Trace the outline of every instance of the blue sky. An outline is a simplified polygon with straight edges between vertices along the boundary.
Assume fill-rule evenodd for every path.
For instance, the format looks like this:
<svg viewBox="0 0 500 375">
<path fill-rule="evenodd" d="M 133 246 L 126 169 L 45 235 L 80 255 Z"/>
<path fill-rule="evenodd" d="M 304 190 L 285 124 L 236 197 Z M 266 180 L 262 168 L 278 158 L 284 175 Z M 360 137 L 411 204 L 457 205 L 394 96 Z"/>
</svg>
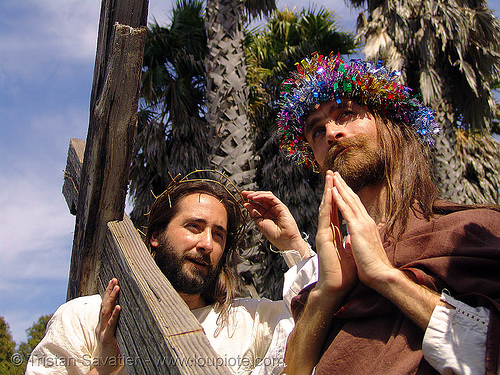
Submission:
<svg viewBox="0 0 500 375">
<path fill-rule="evenodd" d="M 75 220 L 69 213 L 61 191 L 69 138 L 86 138 L 100 6 L 101 0 L 0 0 L 0 258 L 0 316 L 4 316 L 9 324 L 15 341 L 19 343 L 26 340 L 25 330 L 42 315 L 52 313 L 65 301 Z M 322 0 L 314 3 L 326 6 L 335 11 L 339 17 L 339 25 L 346 31 L 354 31 L 357 11 L 346 8 L 343 0 Z M 172 0 L 150 0 L 149 17 L 154 16 L 161 24 L 168 21 Z M 280 0 L 279 8 L 307 7 L 309 2 L 305 0 Z M 489 7 L 500 15 L 500 0 L 489 1 Z"/>
</svg>

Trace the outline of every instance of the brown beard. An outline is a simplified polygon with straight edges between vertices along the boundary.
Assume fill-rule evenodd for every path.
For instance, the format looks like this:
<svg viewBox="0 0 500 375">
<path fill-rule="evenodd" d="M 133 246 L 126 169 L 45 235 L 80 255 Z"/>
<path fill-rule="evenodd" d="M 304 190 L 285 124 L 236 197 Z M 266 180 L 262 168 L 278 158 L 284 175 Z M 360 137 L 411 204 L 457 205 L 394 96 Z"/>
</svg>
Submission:
<svg viewBox="0 0 500 375">
<path fill-rule="evenodd" d="M 323 175 L 327 170 L 338 171 L 342 177 L 351 188 L 356 193 L 366 186 L 377 184 L 383 180 L 385 171 L 384 160 L 381 149 L 373 150 L 369 145 L 367 135 L 360 134 L 348 139 L 341 139 L 329 149 L 323 167 Z"/>
<path fill-rule="evenodd" d="M 158 239 L 158 246 L 154 257 L 157 265 L 170 282 L 175 290 L 179 293 L 183 293 L 192 295 L 197 294 L 205 294 L 205 291 L 215 288 L 215 284 L 220 274 L 222 266 L 220 261 L 215 268 L 210 262 L 210 256 L 207 254 L 198 254 L 197 259 L 205 263 L 209 264 L 207 275 L 203 274 L 200 269 L 193 266 L 190 273 L 181 267 L 187 260 L 186 254 L 179 256 L 175 253 L 173 246 L 170 242 L 167 237 L 162 235 Z"/>
</svg>

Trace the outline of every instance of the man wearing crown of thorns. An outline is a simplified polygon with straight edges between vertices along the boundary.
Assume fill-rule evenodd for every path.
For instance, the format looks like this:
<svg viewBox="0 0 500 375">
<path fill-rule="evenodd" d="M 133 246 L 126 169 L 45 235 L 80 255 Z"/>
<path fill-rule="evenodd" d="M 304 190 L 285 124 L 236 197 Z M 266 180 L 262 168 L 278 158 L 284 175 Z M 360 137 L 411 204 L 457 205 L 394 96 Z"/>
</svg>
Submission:
<svg viewBox="0 0 500 375">
<path fill-rule="evenodd" d="M 495 374 L 499 372 L 500 320 L 500 214 L 497 207 L 464 206 L 438 200 L 437 190 L 432 182 L 424 146 L 438 130 L 431 111 L 419 102 L 401 82 L 401 73 L 388 71 L 383 64 L 357 61 L 345 63 L 339 55 L 322 56 L 315 54 L 297 65 L 297 70 L 283 84 L 279 124 L 282 137 L 281 147 L 291 158 L 321 171 L 325 179 L 323 198 L 320 206 L 316 242 L 319 265 L 318 282 L 306 288 L 291 302 L 296 325 L 288 341 L 286 356 L 286 374 L 389 374 Z M 348 235 L 342 239 L 338 211 L 346 224 Z"/>
<path fill-rule="evenodd" d="M 150 211 L 145 242 L 158 266 L 200 322 L 212 346 L 234 373 L 245 374 L 262 371 L 269 372 L 276 366 L 283 366 L 284 351 L 265 357 L 274 335 L 286 339 L 293 326 L 290 308 L 281 301 L 274 302 L 266 299 L 236 298 L 238 289 L 238 277 L 236 273 L 237 250 L 244 228 L 244 219 L 239 203 L 229 191 L 216 180 L 186 180 L 176 184 L 156 199 Z M 121 307 L 115 303 L 119 290 L 118 281 L 114 279 L 109 282 L 103 299 L 98 295 L 78 298 L 63 305 L 58 309 L 49 323 L 46 335 L 34 351 L 28 361 L 26 374 L 126 374 L 114 334 Z M 242 192 L 248 200 L 243 204 L 251 214 L 260 229 L 273 245 L 284 252 L 284 256 L 289 266 L 298 263 L 285 278 L 289 295 L 284 297 L 289 300 L 308 283 L 309 279 L 301 276 L 301 269 L 309 260 L 300 261 L 311 256 L 309 246 L 303 239 L 288 209 L 270 192 Z"/>
</svg>

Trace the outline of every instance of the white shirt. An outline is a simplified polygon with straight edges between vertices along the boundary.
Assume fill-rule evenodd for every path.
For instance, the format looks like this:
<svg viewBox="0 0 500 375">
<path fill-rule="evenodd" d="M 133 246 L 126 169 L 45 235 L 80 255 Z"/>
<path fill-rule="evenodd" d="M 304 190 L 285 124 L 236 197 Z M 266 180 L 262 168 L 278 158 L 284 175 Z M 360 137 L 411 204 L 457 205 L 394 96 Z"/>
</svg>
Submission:
<svg viewBox="0 0 500 375">
<path fill-rule="evenodd" d="M 442 293 L 441 300 L 456 308 L 455 309 L 439 306 L 435 307 L 425 334 L 422 349 L 425 359 L 437 370 L 442 374 L 476 375 L 485 373 L 486 344 L 490 312 L 487 308 L 481 307 L 474 308 L 453 298 L 446 293 Z"/>
<path fill-rule="evenodd" d="M 210 342 L 216 351 L 237 374 L 265 375 L 278 374 L 284 369 L 284 356 L 287 339 L 294 326 L 290 308 L 290 301 L 304 287 L 318 280 L 317 256 L 294 265 L 285 275 L 283 301 L 273 302 L 268 300 L 240 299 L 236 300 L 233 312 L 233 322 L 236 326 L 228 326 L 217 332 L 217 315 L 210 306 L 192 311 L 201 323 Z M 425 359 L 441 374 L 479 374 L 484 373 L 487 331 L 489 320 L 489 310 L 481 307 L 474 308 L 443 294 L 441 299 L 456 308 L 450 309 L 439 306 L 435 308 L 425 334 L 422 348 Z M 32 353 L 25 374 L 85 374 L 89 371 L 93 359 L 97 354 L 97 341 L 95 330 L 98 320 L 101 298 L 96 296 L 78 298 L 63 305 L 58 309 L 49 323 L 46 335 Z M 271 343 L 263 359 L 259 362 L 269 340 Z M 290 265 L 290 259 L 285 258 Z"/>
</svg>

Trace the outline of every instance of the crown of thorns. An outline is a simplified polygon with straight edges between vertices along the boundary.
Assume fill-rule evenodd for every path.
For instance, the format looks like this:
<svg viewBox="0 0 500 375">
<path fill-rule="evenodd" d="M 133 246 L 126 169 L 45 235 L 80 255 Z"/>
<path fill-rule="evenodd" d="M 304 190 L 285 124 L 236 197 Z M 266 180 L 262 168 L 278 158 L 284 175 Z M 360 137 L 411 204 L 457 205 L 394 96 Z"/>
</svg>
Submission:
<svg viewBox="0 0 500 375">
<path fill-rule="evenodd" d="M 248 218 L 248 212 L 243 209 L 243 203 L 245 200 L 241 192 L 231 180 L 222 172 L 215 170 L 202 169 L 200 170 L 195 170 L 187 174 L 182 178 L 180 173 L 173 177 L 169 173 L 171 180 L 172 180 L 164 191 L 157 196 L 153 195 L 156 202 L 166 196 L 169 202 L 169 207 L 172 208 L 172 203 L 170 199 L 170 194 L 172 190 L 181 184 L 196 181 L 202 181 L 217 184 L 223 188 L 237 205 L 239 214 L 242 220 L 243 226 L 240 231 L 244 233 Z M 151 211 L 150 211 L 145 215 L 149 215 Z"/>
<path fill-rule="evenodd" d="M 304 131 L 304 120 L 308 113 L 315 109 L 323 102 L 334 100 L 340 103 L 341 98 L 348 98 L 373 109 L 381 111 L 387 117 L 414 129 L 422 142 L 432 144 L 434 135 L 439 132 L 439 125 L 435 122 L 433 111 L 418 100 L 418 95 L 411 95 L 411 89 L 403 84 L 400 71 L 392 71 L 386 68 L 381 60 L 376 63 L 357 60 L 351 60 L 349 64 L 343 61 L 341 54 L 325 56 L 313 53 L 312 57 L 295 64 L 297 69 L 282 84 L 280 105 L 280 112 L 278 118 L 278 130 L 281 135 L 280 149 L 290 158 L 300 164 L 316 169 L 313 153 L 305 138 Z"/>
</svg>

